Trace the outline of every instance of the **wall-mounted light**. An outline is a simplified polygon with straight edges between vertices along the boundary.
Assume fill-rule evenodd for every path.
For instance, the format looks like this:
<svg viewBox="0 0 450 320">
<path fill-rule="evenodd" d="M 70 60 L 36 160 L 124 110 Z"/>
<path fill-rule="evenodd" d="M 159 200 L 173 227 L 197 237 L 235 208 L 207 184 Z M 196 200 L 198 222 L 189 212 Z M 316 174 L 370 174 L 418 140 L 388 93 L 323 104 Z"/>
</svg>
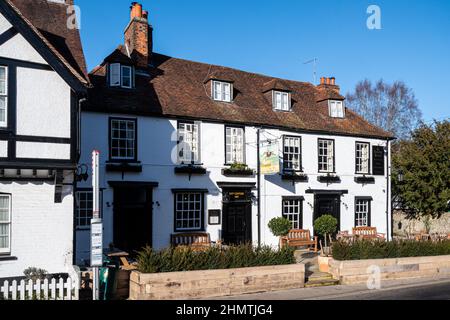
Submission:
<svg viewBox="0 0 450 320">
<path fill-rule="evenodd" d="M 306 203 L 312 208 L 310 209 L 314 209 L 314 206 L 309 202 Z"/>
<path fill-rule="evenodd" d="M 89 176 L 88 171 L 89 169 L 87 165 L 86 164 L 82 164 L 77 167 L 76 175 L 75 178 L 77 182 L 86 181 L 88 180 Z"/>
</svg>

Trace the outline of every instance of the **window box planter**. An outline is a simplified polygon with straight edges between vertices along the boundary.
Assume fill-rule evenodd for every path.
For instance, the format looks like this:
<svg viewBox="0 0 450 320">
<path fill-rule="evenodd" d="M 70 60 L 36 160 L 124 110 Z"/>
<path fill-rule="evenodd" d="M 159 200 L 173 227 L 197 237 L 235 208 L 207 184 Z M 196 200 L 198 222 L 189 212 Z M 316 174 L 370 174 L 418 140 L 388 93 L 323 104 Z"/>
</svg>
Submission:
<svg viewBox="0 0 450 320">
<path fill-rule="evenodd" d="M 318 179 L 319 182 L 324 183 L 330 184 L 335 183 L 341 183 L 341 178 L 338 176 L 330 175 L 326 175 L 324 176 L 319 176 Z"/>
<path fill-rule="evenodd" d="M 183 165 L 175 168 L 175 174 L 184 174 L 189 175 L 189 176 L 194 174 L 201 175 L 205 175 L 207 172 L 206 168 L 203 167 L 199 165 Z"/>
<path fill-rule="evenodd" d="M 305 174 L 297 172 L 292 172 L 286 171 L 281 174 L 282 178 L 282 180 L 297 182 L 307 182 L 309 181 L 309 177 Z"/>
<path fill-rule="evenodd" d="M 255 175 L 255 171 L 252 169 L 246 168 L 248 169 L 240 169 L 224 168 L 226 169 L 222 169 L 222 175 L 229 177 L 236 177 L 249 176 L 253 176 Z"/>
<path fill-rule="evenodd" d="M 355 182 L 359 184 L 374 184 L 375 182 L 375 178 L 373 177 L 364 176 L 362 177 L 355 177 Z"/>
<path fill-rule="evenodd" d="M 142 165 L 140 162 L 132 163 L 125 162 L 121 163 L 120 162 L 114 163 L 115 162 L 110 162 L 106 164 L 106 170 L 109 172 L 130 172 L 141 173 L 143 169 Z"/>
</svg>

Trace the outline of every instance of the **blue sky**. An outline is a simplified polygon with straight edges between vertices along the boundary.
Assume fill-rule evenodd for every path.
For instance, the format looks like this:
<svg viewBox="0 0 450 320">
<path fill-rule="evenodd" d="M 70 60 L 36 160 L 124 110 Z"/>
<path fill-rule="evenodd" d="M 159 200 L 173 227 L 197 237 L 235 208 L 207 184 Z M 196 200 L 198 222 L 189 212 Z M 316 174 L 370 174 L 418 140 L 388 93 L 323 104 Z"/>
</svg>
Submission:
<svg viewBox="0 0 450 320">
<path fill-rule="evenodd" d="M 371 0 L 232 0 L 222 1 L 200 0 L 142 0 L 144 8 L 149 11 L 150 21 L 154 28 L 154 48 L 157 52 L 180 58 L 232 67 L 244 70 L 288 79 L 312 82 L 312 66 L 302 63 L 315 57 L 319 59 L 317 70 L 319 76 L 334 76 L 344 94 L 353 89 L 358 81 L 367 78 L 374 81 L 382 78 L 388 82 L 402 80 L 414 90 L 426 120 L 450 118 L 450 0 Z M 129 20 L 130 0 L 75 0 L 81 8 L 81 33 L 89 70 L 96 66 L 123 41 L 123 31 Z M 382 30 L 369 30 L 365 24 L 369 15 L 365 12 L 370 4 L 378 5 L 381 9 Z"/>
</svg>

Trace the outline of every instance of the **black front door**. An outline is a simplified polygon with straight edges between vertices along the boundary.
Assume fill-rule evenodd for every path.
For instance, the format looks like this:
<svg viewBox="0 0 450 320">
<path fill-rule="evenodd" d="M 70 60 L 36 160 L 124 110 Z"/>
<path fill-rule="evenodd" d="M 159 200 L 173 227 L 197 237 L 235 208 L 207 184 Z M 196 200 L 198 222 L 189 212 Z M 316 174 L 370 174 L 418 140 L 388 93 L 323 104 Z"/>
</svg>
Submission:
<svg viewBox="0 0 450 320">
<path fill-rule="evenodd" d="M 152 189 L 139 187 L 128 187 L 124 188 L 114 188 L 114 246 L 119 249 L 126 251 L 133 256 L 135 252 L 141 250 L 143 247 L 152 245 Z"/>
<path fill-rule="evenodd" d="M 237 193 L 230 192 L 229 195 L 223 205 L 223 218 L 222 235 L 224 243 L 230 245 L 246 244 L 247 243 L 252 242 L 252 218 L 251 220 L 252 203 L 244 198 L 236 198 L 232 195 L 239 194 L 247 194 L 242 192 L 235 192 Z"/>
<path fill-rule="evenodd" d="M 337 230 L 340 230 L 340 208 L 341 204 L 340 195 L 315 195 L 315 199 L 314 222 L 320 217 L 324 215 L 330 215 L 336 218 L 338 222 L 338 226 Z"/>
</svg>

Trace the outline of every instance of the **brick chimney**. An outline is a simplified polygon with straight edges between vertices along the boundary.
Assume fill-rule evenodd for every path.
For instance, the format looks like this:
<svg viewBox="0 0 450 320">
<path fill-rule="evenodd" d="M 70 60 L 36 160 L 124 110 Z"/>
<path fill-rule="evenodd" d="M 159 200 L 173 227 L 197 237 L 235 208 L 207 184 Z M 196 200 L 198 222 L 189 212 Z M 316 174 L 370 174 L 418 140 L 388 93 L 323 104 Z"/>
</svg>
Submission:
<svg viewBox="0 0 450 320">
<path fill-rule="evenodd" d="M 321 77 L 320 81 L 320 85 L 317 86 L 320 88 L 328 88 L 336 90 L 339 94 L 340 88 L 337 84 L 336 86 L 336 78 L 334 77 L 328 78 L 330 77 Z"/>
<path fill-rule="evenodd" d="M 153 46 L 153 40 L 152 35 L 153 29 L 148 22 L 148 12 L 143 10 L 142 5 L 136 2 L 132 2 L 131 8 L 130 21 L 125 31 L 125 44 L 132 58 L 135 62 L 138 68 L 147 68 L 151 61 Z"/>
</svg>

